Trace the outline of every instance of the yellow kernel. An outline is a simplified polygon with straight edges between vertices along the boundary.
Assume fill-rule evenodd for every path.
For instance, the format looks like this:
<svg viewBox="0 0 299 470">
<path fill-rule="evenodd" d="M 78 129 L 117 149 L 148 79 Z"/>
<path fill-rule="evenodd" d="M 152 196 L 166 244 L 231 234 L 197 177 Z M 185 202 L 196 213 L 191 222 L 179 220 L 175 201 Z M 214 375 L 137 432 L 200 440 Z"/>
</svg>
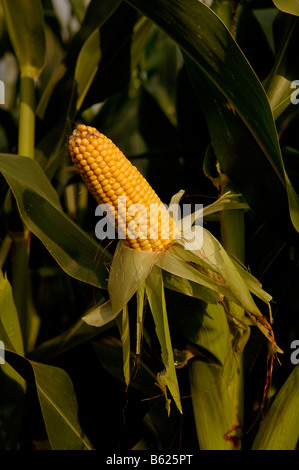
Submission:
<svg viewBox="0 0 299 470">
<path fill-rule="evenodd" d="M 107 184 L 103 185 L 105 184 L 102 185 L 104 191 L 107 192 L 111 190 L 112 189 L 110 184 L 108 182 Z"/>
<path fill-rule="evenodd" d="M 91 140 L 92 145 L 94 148 L 98 147 L 99 143 L 99 141 L 97 139 L 93 138 Z"/>
<path fill-rule="evenodd" d="M 118 196 L 122 195 L 124 192 L 123 188 L 120 187 L 120 188 L 115 191 L 115 194 Z"/>
</svg>

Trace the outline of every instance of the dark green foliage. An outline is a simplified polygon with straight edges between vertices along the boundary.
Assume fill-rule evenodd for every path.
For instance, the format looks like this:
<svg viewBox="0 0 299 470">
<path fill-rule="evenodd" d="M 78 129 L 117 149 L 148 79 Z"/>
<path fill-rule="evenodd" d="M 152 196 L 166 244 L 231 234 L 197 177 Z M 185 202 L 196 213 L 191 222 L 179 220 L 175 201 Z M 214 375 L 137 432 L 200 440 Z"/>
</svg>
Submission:
<svg viewBox="0 0 299 470">
<path fill-rule="evenodd" d="M 210 7 L 196 0 L 91 0 L 87 8 L 82 0 L 65 2 L 70 8 L 64 20 L 50 1 L 36 2 L 41 10 L 34 10 L 31 27 L 38 29 L 38 46 L 35 53 L 23 46 L 35 68 L 34 99 L 29 105 L 35 116 L 35 128 L 31 128 L 34 145 L 34 158 L 17 154 L 19 148 L 20 91 L 22 63 L 15 60 L 19 30 L 11 30 L 1 7 L 0 26 L 1 63 L 0 78 L 5 84 L 5 104 L 0 106 L 0 275 L 0 339 L 6 346 L 6 363 L 0 375 L 0 449 L 50 448 L 55 449 L 96 449 L 101 452 L 135 449 L 199 450 L 192 405 L 187 362 L 194 354 L 204 365 L 209 362 L 218 367 L 222 359 L 202 341 L 201 327 L 210 328 L 211 321 L 204 302 L 167 290 L 167 303 L 173 349 L 184 367 L 177 369 L 183 408 L 182 416 L 173 408 L 169 419 L 165 409 L 165 398 L 154 382 L 162 366 L 155 327 L 150 315 L 144 315 L 142 355 L 135 356 L 135 298 L 130 302 L 132 350 L 131 356 L 132 374 L 131 385 L 127 390 L 123 379 L 121 346 L 115 321 L 100 328 L 87 326 L 80 317 L 107 300 L 108 267 L 116 244 L 95 239 L 95 204 L 71 164 L 67 150 L 67 138 L 76 123 L 82 122 L 96 127 L 110 138 L 141 171 L 165 203 L 180 189 L 185 189 L 184 201 L 207 205 L 216 199 L 229 183 L 250 206 L 245 215 L 244 263 L 273 297 L 272 307 L 276 342 L 286 353 L 274 364 L 273 377 L 265 407 L 269 406 L 295 367 L 290 360 L 292 340 L 299 339 L 297 286 L 299 281 L 298 124 L 298 105 L 291 104 L 291 82 L 299 78 L 298 43 L 299 38 L 298 17 L 278 10 L 283 2 L 233 2 L 223 11 L 220 0 Z M 262 418 L 260 414 L 266 380 L 268 345 L 258 330 L 253 328 L 244 352 L 244 428 L 242 449 L 251 449 Z M 205 226 L 218 238 L 223 235 L 218 219 L 205 221 Z M 4 2 L 2 6 L 12 4 L 19 22 L 17 2 Z M 19 44 L 33 39 L 29 34 Z M 299 411 L 293 404 L 298 421 Z"/>
</svg>

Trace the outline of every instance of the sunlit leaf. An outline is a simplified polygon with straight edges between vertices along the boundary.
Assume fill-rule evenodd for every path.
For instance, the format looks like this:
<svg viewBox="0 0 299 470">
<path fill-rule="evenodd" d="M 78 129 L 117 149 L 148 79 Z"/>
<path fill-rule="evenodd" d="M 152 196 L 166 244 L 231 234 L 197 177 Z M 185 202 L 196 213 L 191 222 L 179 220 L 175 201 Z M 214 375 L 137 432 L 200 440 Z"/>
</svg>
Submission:
<svg viewBox="0 0 299 470">
<path fill-rule="evenodd" d="M 183 9 L 181 0 L 172 1 L 166 0 L 155 0 L 149 3 L 144 0 L 130 0 L 132 5 L 154 21 L 169 34 L 196 64 L 234 109 L 241 118 L 267 157 L 281 181 L 286 185 L 291 219 L 295 228 L 299 232 L 299 200 L 284 167 L 272 112 L 265 91 L 246 58 L 228 30 L 216 15 L 204 4 L 195 0 L 185 1 Z M 173 18 L 171 23 L 169 17 Z"/>
<path fill-rule="evenodd" d="M 13 298 L 13 294 L 11 286 L 7 278 L 0 272 L 0 365 L 0 375 L 1 379 L 0 398 L 1 402 L 0 415 L 0 424 L 2 436 L 0 440 L 0 449 L 2 438 L 5 442 L 4 448 L 9 449 L 15 449 L 17 445 L 18 440 L 22 423 L 22 415 L 24 411 L 25 401 L 26 384 L 24 380 L 15 369 L 11 367 L 6 358 L 6 350 L 11 345 L 20 355 L 24 355 L 24 349 L 22 335 L 18 315 Z"/>
<path fill-rule="evenodd" d="M 224 379 L 221 367 L 215 364 L 210 364 L 195 358 L 190 361 L 189 370 L 190 383 L 195 420 L 199 444 L 201 450 L 235 450 L 240 448 L 242 435 L 241 424 L 236 413 L 233 399 L 228 390 L 226 381 Z M 230 382 L 236 379 L 231 375 Z"/>
<path fill-rule="evenodd" d="M 6 0 L 2 0 L 2 4 L 11 41 L 18 59 L 22 75 L 36 79 L 38 78 L 44 66 L 45 54 L 45 40 L 44 17 L 41 0 L 32 0 L 29 5 L 25 0 L 17 0 L 13 2 Z"/>
<path fill-rule="evenodd" d="M 157 334 L 161 348 L 162 361 L 164 362 L 165 369 L 158 374 L 157 379 L 159 384 L 165 395 L 166 395 L 166 391 L 164 387 L 168 388 L 178 409 L 182 412 L 182 408 L 178 383 L 174 363 L 173 353 L 169 329 L 166 308 L 162 275 L 161 271 L 158 269 L 153 269 L 150 275 L 150 279 L 146 286 L 146 293 L 155 324 Z M 169 412 L 169 404 L 167 400 L 168 414 Z"/>
<path fill-rule="evenodd" d="M 253 444 L 252 450 L 295 450 L 299 437 L 299 397 L 298 393 L 299 375 L 299 367 L 296 366 L 276 396 L 261 425 Z"/>
<path fill-rule="evenodd" d="M 23 376 L 27 382 L 36 387 L 37 392 L 47 432 L 51 446 L 53 450 L 92 450 L 92 446 L 80 427 L 78 417 L 78 407 L 76 398 L 71 380 L 67 373 L 62 369 L 48 365 L 29 361 L 14 353 L 9 351 L 7 354 L 7 359 L 11 366 Z"/>
<path fill-rule="evenodd" d="M 10 367 L 29 384 L 36 388 L 46 427 L 49 439 L 51 443 L 52 449 L 63 450 L 74 450 L 93 449 L 87 438 L 81 430 L 78 419 L 78 407 L 71 380 L 67 373 L 62 369 L 28 360 L 16 353 L 15 349 L 6 330 L 6 326 L 0 322 L 0 335 L 5 345 L 5 358 Z"/>
<path fill-rule="evenodd" d="M 39 238 L 59 264 L 67 273 L 78 279 L 98 287 L 106 288 L 107 272 L 103 263 L 96 263 L 101 256 L 101 250 L 93 239 L 68 217 L 63 212 L 56 192 L 37 163 L 27 158 L 9 154 L 0 154 L 0 170 L 10 186 L 15 197 L 23 220 L 33 234 Z"/>
<path fill-rule="evenodd" d="M 292 101 L 292 94 L 296 93 L 296 88 L 292 87 L 292 82 L 295 81 L 299 71 L 297 63 L 293 59 L 298 41 L 299 31 L 299 22 L 298 18 L 287 15 L 279 14 L 274 23 L 274 37 L 277 49 L 276 57 L 274 66 L 269 76 L 265 81 L 264 85 L 273 113 L 275 120 L 288 108 L 294 108 Z"/>
<path fill-rule="evenodd" d="M 274 5 L 279 9 L 284 12 L 290 14 L 294 15 L 299 16 L 299 4 L 298 0 L 273 0 Z"/>
</svg>

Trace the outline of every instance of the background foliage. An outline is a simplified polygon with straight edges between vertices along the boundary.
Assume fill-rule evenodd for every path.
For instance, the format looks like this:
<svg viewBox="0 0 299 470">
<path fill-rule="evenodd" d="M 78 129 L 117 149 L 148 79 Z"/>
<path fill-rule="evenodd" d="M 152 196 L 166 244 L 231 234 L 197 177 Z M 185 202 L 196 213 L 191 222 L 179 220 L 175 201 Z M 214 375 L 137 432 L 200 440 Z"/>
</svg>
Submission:
<svg viewBox="0 0 299 470">
<path fill-rule="evenodd" d="M 199 449 L 188 374 L 188 353 L 210 357 L 201 340 L 202 305 L 198 300 L 167 290 L 167 304 L 183 407 L 183 416 L 173 408 L 169 418 L 166 413 L 164 398 L 155 384 L 155 375 L 161 366 L 154 327 L 150 316 L 145 317 L 145 333 L 141 358 L 136 358 L 133 347 L 131 357 L 135 374 L 127 390 L 123 378 L 121 345 L 117 325 L 112 322 L 99 329 L 86 325 L 80 317 L 107 299 L 107 268 L 116 244 L 95 240 L 95 204 L 71 164 L 67 150 L 67 138 L 78 121 L 92 125 L 111 138 L 143 173 L 165 203 L 180 189 L 185 189 L 185 201 L 205 204 L 213 202 L 228 184 L 243 196 L 249 206 L 241 233 L 230 222 L 223 233 L 218 219 L 206 221 L 206 227 L 225 243 L 230 241 L 229 233 L 235 233 L 243 245 L 244 263 L 273 297 L 272 307 L 276 340 L 285 353 L 274 365 L 272 379 L 263 413 L 260 412 L 266 380 L 268 346 L 259 332 L 253 329 L 244 353 L 244 433 L 242 448 L 251 449 L 262 419 L 272 402 L 278 395 L 279 413 L 269 418 L 289 439 L 281 443 L 272 436 L 262 444 L 272 448 L 295 448 L 298 440 L 298 401 L 295 397 L 298 371 L 290 361 L 290 343 L 299 337 L 297 288 L 298 280 L 298 107 L 291 103 L 291 83 L 299 78 L 298 43 L 298 9 L 281 11 L 280 0 L 213 2 L 210 9 L 198 1 L 138 0 L 98 0 L 33 1 L 25 9 L 23 0 L 8 2 L 1 2 L 0 33 L 0 79 L 5 83 L 5 104 L 0 106 L 0 239 L 0 263 L 3 274 L 0 281 L 0 337 L 6 348 L 6 362 L 0 370 L 0 445 L 1 449 L 30 448 L 119 450 L 128 449 L 175 449 L 195 451 Z M 289 393 L 281 389 L 288 377 Z"/>
</svg>

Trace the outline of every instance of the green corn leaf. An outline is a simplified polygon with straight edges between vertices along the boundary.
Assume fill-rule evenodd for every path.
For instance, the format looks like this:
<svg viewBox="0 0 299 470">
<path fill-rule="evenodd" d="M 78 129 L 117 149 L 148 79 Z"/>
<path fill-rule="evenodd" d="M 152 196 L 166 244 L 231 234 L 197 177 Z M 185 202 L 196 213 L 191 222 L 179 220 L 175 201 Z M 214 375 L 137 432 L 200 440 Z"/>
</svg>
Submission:
<svg viewBox="0 0 299 470">
<path fill-rule="evenodd" d="M 29 2 L 25 0 L 18 0 L 12 1 L 6 0 L 2 0 L 2 4 L 10 38 L 18 60 L 22 77 L 23 75 L 34 79 L 38 78 L 44 66 L 45 56 L 45 35 L 43 11 L 42 5 L 40 0 L 33 0 Z"/>
<path fill-rule="evenodd" d="M 298 392 L 299 382 L 299 366 L 296 366 L 284 384 L 279 391 L 263 421 L 257 434 L 253 444 L 252 450 L 295 450 L 299 437 L 299 396 Z"/>
<path fill-rule="evenodd" d="M 223 375 L 223 370 L 221 366 L 199 360 L 196 357 L 189 362 L 189 374 L 194 416 L 200 450 L 233 450 L 240 449 L 242 432 L 241 429 L 242 424 L 239 420 L 235 407 L 234 396 L 231 395 L 228 389 L 228 384 Z M 238 372 L 236 362 L 232 361 L 232 366 L 229 384 L 231 389 L 238 379 Z"/>
<path fill-rule="evenodd" d="M 166 307 L 162 271 L 159 269 L 153 268 L 146 286 L 146 293 L 155 324 L 157 336 L 160 342 L 162 359 L 165 369 L 158 374 L 157 379 L 160 386 L 166 397 L 167 396 L 166 387 L 168 388 L 179 411 L 182 412 L 178 382 L 174 364 L 174 360 L 169 329 Z M 168 414 L 170 410 L 168 401 L 167 402 Z"/>
<path fill-rule="evenodd" d="M 169 34 L 200 68 L 211 82 L 231 105 L 244 122 L 273 167 L 279 178 L 287 189 L 290 214 L 293 225 L 299 232 L 299 200 L 284 167 L 272 112 L 265 91 L 246 58 L 230 33 L 215 13 L 204 4 L 196 0 L 177 0 L 173 1 L 165 0 L 154 0 L 150 3 L 145 0 L 132 0 L 128 2 L 150 18 Z"/>
<path fill-rule="evenodd" d="M 299 16 L 299 1 L 297 0 L 273 0 L 274 5 L 280 10 L 286 13 L 293 15 Z"/>
<path fill-rule="evenodd" d="M 95 29 L 83 45 L 80 51 L 77 61 L 74 75 L 75 81 L 75 91 L 77 96 L 76 103 L 76 110 L 79 110 L 94 79 L 99 68 L 102 56 L 101 43 L 101 25 Z M 132 34 L 131 44 L 131 70 L 133 71 L 137 65 L 143 52 L 150 31 L 152 27 L 152 23 L 148 20 L 142 17 L 136 24 Z"/>
<path fill-rule="evenodd" d="M 199 346 L 203 351 L 207 351 L 211 358 L 212 356 L 216 363 L 223 366 L 228 359 L 231 348 L 231 338 L 228 319 L 224 310 L 220 304 L 206 304 L 193 298 L 186 298 L 178 293 L 166 292 L 167 308 L 171 320 L 176 326 L 177 330 L 181 332 L 188 342 Z"/>
<path fill-rule="evenodd" d="M 37 107 L 37 115 L 42 119 L 44 118 L 49 102 L 56 101 L 56 92 L 60 97 L 61 89 L 67 90 L 67 100 L 66 105 L 69 109 L 72 92 L 75 92 L 73 96 L 76 100 L 76 89 L 73 90 L 73 77 L 76 66 L 77 60 L 81 50 L 86 47 L 85 44 L 90 40 L 90 36 L 104 24 L 117 8 L 120 4 L 122 0 L 104 0 L 100 2 L 91 1 L 88 7 L 81 27 L 72 40 L 69 48 L 53 72 L 52 76 L 43 93 Z M 71 87 L 67 86 L 71 80 Z M 99 43 L 96 50 L 98 51 Z M 56 110 L 56 104 L 54 106 Z"/>
<path fill-rule="evenodd" d="M 85 0 L 70 0 L 70 3 L 75 14 L 78 19 L 78 20 L 81 24 L 83 20 L 86 12 L 86 3 L 83 1 Z"/>
<path fill-rule="evenodd" d="M 78 419 L 78 407 L 76 398 L 71 380 L 67 373 L 62 369 L 28 360 L 11 351 L 7 351 L 7 360 L 12 367 L 29 383 L 36 388 L 47 432 L 50 443 L 53 450 L 92 450 L 92 446 L 80 427 Z"/>
<path fill-rule="evenodd" d="M 67 373 L 59 368 L 27 360 L 21 355 L 16 352 L 14 345 L 18 346 L 13 337 L 10 326 L 5 322 L 0 321 L 0 337 L 5 345 L 5 360 L 15 373 L 32 386 L 36 387 L 48 435 L 52 448 L 58 450 L 73 450 L 92 449 L 91 445 L 81 429 L 78 420 L 78 407 L 71 380 Z"/>
<path fill-rule="evenodd" d="M 291 85 L 298 75 L 299 69 L 297 61 L 293 60 L 296 53 L 299 34 L 299 18 L 283 14 L 279 14 L 274 22 L 273 29 L 274 39 L 277 45 L 277 51 L 274 66 L 268 78 L 264 81 L 264 85 L 273 113 L 275 119 L 278 119 L 278 117 L 288 109 L 289 113 L 295 110 L 296 106 L 292 102 L 292 94 L 296 91 Z"/>
<path fill-rule="evenodd" d="M 67 373 L 63 369 L 43 364 L 32 362 L 30 363 L 34 376 L 36 386 L 45 424 L 50 443 L 53 450 L 92 450 L 93 448 L 87 437 L 85 435 L 80 426 L 78 418 L 78 407 L 76 398 L 71 380 Z"/>
<path fill-rule="evenodd" d="M 115 325 L 115 322 L 108 322 L 102 327 L 97 327 L 91 326 L 81 319 L 80 319 L 69 328 L 59 335 L 47 340 L 40 344 L 31 351 L 28 352 L 27 357 L 35 361 L 44 362 L 60 355 L 97 336 L 105 331 Z"/>
<path fill-rule="evenodd" d="M 277 218 L 284 219 L 284 226 L 290 225 L 289 209 L 287 192 L 283 183 L 262 150 L 235 111 L 219 91 L 206 78 L 196 65 L 186 56 L 185 61 L 192 83 L 196 91 L 201 107 L 206 118 L 214 151 L 222 172 L 241 193 L 251 209 L 260 219 L 276 225 Z"/>
<path fill-rule="evenodd" d="M 138 431 L 138 436 L 142 436 L 140 440 L 133 446 L 132 450 L 149 450 L 154 448 L 159 450 L 170 449 L 172 443 L 179 433 L 181 416 L 177 413 L 172 413 L 169 417 L 165 412 L 163 397 L 157 397 L 157 380 L 156 376 L 142 359 L 131 352 L 131 369 L 135 371 L 131 378 L 130 385 L 141 392 L 148 405 L 149 410 L 144 417 L 142 426 Z M 92 344 L 96 354 L 100 361 L 113 377 L 124 382 L 122 364 L 122 345 L 120 341 L 113 337 L 107 337 L 92 341 Z"/>
<path fill-rule="evenodd" d="M 124 382 L 125 380 L 123 372 L 122 357 L 123 359 L 123 346 L 120 340 L 111 336 L 107 336 L 105 337 L 101 337 L 92 341 L 92 345 L 100 361 L 110 373 L 115 378 Z M 138 360 L 138 371 L 135 370 L 135 373 L 131 380 L 130 385 L 135 388 L 141 391 L 146 398 L 155 397 L 157 392 L 156 379 L 155 374 L 150 369 L 142 360 L 139 360 L 131 351 L 130 356 L 130 368 L 133 370 Z"/>
<path fill-rule="evenodd" d="M 79 110 L 94 78 L 98 69 L 101 58 L 101 51 L 100 30 L 99 26 L 90 36 L 86 41 L 83 46 L 79 54 L 74 74 L 76 95 L 77 95 L 76 104 L 76 110 Z"/>
<path fill-rule="evenodd" d="M 245 57 L 230 33 L 215 13 L 204 4 L 195 0 L 182 1 L 156 0 L 149 3 L 144 0 L 131 0 L 130 3 L 161 26 L 195 62 L 234 107 L 273 162 L 278 172 L 282 176 L 279 147 L 271 110 L 264 91 L 260 83 Z M 173 18 L 171 23 L 169 17 Z"/>
<path fill-rule="evenodd" d="M 77 279 L 81 280 L 97 287 L 106 288 L 107 282 L 107 272 L 103 263 L 97 263 L 97 259 L 101 256 L 101 248 L 78 226 L 65 215 L 61 208 L 57 194 L 38 164 L 30 159 L 10 154 L 0 154 L 0 170 L 11 188 L 17 202 L 21 217 L 32 233 L 40 239 L 65 272 Z"/>
<path fill-rule="evenodd" d="M 163 271 L 163 278 L 164 284 L 166 288 L 182 293 L 182 294 L 200 299 L 208 303 L 218 303 L 219 299 L 219 296 L 217 292 L 183 277 L 176 276 L 166 271 Z"/>
<path fill-rule="evenodd" d="M 130 358 L 131 354 L 130 349 L 130 337 L 129 322 L 128 307 L 127 305 L 123 308 L 122 313 L 116 320 L 120 332 L 122 345 L 123 359 L 123 373 L 125 380 L 126 385 L 128 386 L 130 382 Z"/>
<path fill-rule="evenodd" d="M 11 343 L 18 354 L 23 355 L 24 353 L 24 349 L 22 335 L 18 318 L 18 315 L 15 306 L 11 286 L 7 278 L 3 274 L 0 270 L 0 320 L 7 333 Z"/>
<path fill-rule="evenodd" d="M 144 302 L 145 298 L 145 284 L 142 284 L 137 291 L 136 297 L 137 303 L 137 310 L 136 331 L 136 355 L 139 355 L 141 351 L 142 325 L 143 325 L 143 316 L 145 304 Z"/>
<path fill-rule="evenodd" d="M 0 361 L 0 380 L 1 384 L 0 393 L 0 399 L 1 403 L 0 412 L 0 421 L 1 429 L 0 448 L 2 448 L 1 442 L 2 438 L 5 442 L 3 446 L 6 449 L 15 449 L 22 423 L 22 418 L 24 410 L 26 385 L 24 380 L 15 369 L 11 367 L 6 358 L 6 349 L 11 345 L 20 355 L 24 355 L 24 349 L 22 335 L 18 315 L 13 298 L 12 288 L 6 276 L 0 270 Z M 1 334 L 2 330 L 6 334 Z"/>
</svg>

